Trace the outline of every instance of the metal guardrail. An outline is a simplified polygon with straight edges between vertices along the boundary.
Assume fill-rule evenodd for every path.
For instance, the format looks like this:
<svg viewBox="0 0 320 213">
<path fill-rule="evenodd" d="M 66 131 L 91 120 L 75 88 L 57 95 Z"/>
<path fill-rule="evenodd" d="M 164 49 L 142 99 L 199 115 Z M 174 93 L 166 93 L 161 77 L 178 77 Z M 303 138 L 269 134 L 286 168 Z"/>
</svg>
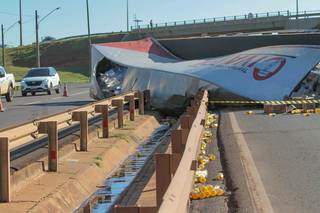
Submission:
<svg viewBox="0 0 320 213">
<path fill-rule="evenodd" d="M 134 92 L 130 92 L 121 95 L 112 97 L 107 99 L 95 102 L 81 107 L 64 112 L 53 115 L 29 122 L 24 124 L 0 130 L 0 138 L 4 137 L 8 138 L 10 142 L 9 147 L 10 150 L 17 148 L 29 143 L 34 140 L 39 138 L 44 135 L 39 134 L 38 127 L 39 123 L 42 122 L 52 121 L 56 121 L 58 126 L 57 125 L 58 130 L 68 127 L 72 125 L 72 116 L 73 112 L 87 111 L 88 115 L 88 119 L 89 119 L 95 116 L 95 105 L 109 105 L 109 110 L 117 108 L 112 106 L 112 100 L 119 99 L 125 100 L 125 96 L 134 95 Z"/>
<path fill-rule="evenodd" d="M 116 205 L 113 209 L 115 213 L 148 212 L 152 213 L 161 212 L 165 213 L 170 212 L 187 212 L 189 199 L 189 195 L 193 185 L 193 179 L 195 172 L 192 167 L 194 166 L 201 142 L 201 138 L 204 128 L 208 102 L 208 91 L 200 91 L 194 98 L 184 114 L 179 119 L 179 128 L 171 131 L 171 154 L 157 154 L 154 156 L 155 160 L 156 192 L 156 206 L 122 206 Z"/>
<path fill-rule="evenodd" d="M 196 160 L 196 156 L 200 146 L 200 139 L 205 126 L 202 123 L 206 116 L 207 112 L 208 93 L 205 91 L 199 107 L 198 111 L 190 129 L 185 147 L 185 150 L 182 157 L 179 165 L 163 198 L 162 203 L 159 209 L 158 213 L 175 212 L 187 212 L 187 208 L 189 200 L 189 195 L 193 185 L 193 179 L 195 171 L 191 169 L 193 160 Z"/>
<path fill-rule="evenodd" d="M 289 10 L 285 11 L 270 12 L 262 13 L 254 13 L 256 14 L 251 13 L 243 15 L 228 16 L 211 18 L 198 19 L 179 21 L 169 22 L 159 23 L 155 23 L 151 28 L 150 24 L 145 25 L 131 26 L 131 30 L 135 31 L 138 30 L 152 30 L 162 28 L 179 26 L 196 24 L 215 23 L 220 23 L 233 21 L 246 20 L 260 19 L 264 18 L 281 17 L 287 17 L 288 19 L 297 18 L 301 18 L 320 17 L 320 10 L 309 11 L 291 12 Z"/>
</svg>

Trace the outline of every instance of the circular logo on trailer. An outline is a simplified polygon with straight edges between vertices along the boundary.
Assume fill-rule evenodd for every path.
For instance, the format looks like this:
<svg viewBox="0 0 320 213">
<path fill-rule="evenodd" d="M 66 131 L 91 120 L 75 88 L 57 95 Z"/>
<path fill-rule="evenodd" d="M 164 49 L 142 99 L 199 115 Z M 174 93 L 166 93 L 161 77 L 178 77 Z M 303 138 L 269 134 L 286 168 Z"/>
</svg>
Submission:
<svg viewBox="0 0 320 213">
<path fill-rule="evenodd" d="M 281 57 L 273 57 L 260 62 L 256 64 L 253 71 L 253 75 L 254 79 L 259 81 L 268 79 L 280 71 L 286 63 L 286 59 Z"/>
</svg>

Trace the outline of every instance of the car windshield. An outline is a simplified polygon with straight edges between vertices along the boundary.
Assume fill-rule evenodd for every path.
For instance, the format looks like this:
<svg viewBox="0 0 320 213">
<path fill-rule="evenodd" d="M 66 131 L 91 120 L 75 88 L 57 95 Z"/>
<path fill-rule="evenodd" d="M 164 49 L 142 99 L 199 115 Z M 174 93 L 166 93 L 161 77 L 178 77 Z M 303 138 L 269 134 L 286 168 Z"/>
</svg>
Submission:
<svg viewBox="0 0 320 213">
<path fill-rule="evenodd" d="M 38 77 L 45 76 L 49 76 L 49 69 L 31 69 L 27 74 L 25 77 Z"/>
</svg>

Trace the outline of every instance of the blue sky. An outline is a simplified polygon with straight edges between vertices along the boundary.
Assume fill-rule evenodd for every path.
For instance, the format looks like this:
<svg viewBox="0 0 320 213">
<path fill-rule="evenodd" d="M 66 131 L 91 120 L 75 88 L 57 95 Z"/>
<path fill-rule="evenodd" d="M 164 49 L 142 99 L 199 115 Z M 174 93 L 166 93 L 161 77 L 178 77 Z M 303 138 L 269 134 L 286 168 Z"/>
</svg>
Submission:
<svg viewBox="0 0 320 213">
<path fill-rule="evenodd" d="M 295 10 L 295 0 L 223 0 L 160 0 L 130 0 L 130 18 L 132 21 L 135 14 L 147 24 L 151 18 L 154 23 L 161 22 L 225 16 L 240 15 L 245 14 L 250 12 L 254 13 L 283 10 Z M 24 43 L 30 43 L 35 41 L 34 16 L 34 10 L 38 10 L 40 16 L 44 16 L 53 9 L 60 6 L 61 10 L 53 14 L 44 22 L 40 25 L 40 37 L 49 35 L 58 38 L 74 35 L 84 34 L 87 32 L 86 23 L 86 10 L 85 0 L 23 0 L 24 26 Z M 126 30 L 126 0 L 89 0 L 90 5 L 92 33 L 106 32 Z M 0 24 L 3 24 L 7 27 L 18 20 L 18 6 L 19 0 L 0 0 Z M 15 45 L 19 42 L 19 28 L 17 24 L 15 27 L 6 34 L 6 44 Z M 320 10 L 319 0 L 300 0 L 300 10 Z"/>
</svg>

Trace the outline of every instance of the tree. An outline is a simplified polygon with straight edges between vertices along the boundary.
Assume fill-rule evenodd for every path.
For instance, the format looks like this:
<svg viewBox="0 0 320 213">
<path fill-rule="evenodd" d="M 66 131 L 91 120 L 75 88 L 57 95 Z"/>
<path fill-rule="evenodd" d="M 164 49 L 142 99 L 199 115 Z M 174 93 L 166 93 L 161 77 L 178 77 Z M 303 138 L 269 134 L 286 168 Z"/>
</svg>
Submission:
<svg viewBox="0 0 320 213">
<path fill-rule="evenodd" d="M 48 36 L 46 36 L 42 38 L 42 42 L 50 42 L 56 40 L 54 37 Z"/>
</svg>

